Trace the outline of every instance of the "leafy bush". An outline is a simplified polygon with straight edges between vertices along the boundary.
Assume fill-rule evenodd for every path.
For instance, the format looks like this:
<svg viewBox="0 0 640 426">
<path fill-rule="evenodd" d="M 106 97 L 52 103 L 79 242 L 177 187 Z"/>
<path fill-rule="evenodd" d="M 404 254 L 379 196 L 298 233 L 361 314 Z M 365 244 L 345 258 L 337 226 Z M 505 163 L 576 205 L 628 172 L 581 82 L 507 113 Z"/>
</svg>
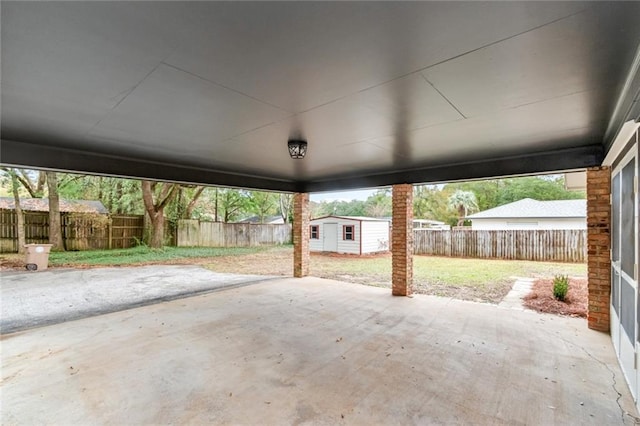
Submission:
<svg viewBox="0 0 640 426">
<path fill-rule="evenodd" d="M 564 301 L 568 292 L 569 282 L 568 276 L 564 275 L 556 275 L 553 282 L 553 292 L 554 298 L 560 301 Z"/>
</svg>

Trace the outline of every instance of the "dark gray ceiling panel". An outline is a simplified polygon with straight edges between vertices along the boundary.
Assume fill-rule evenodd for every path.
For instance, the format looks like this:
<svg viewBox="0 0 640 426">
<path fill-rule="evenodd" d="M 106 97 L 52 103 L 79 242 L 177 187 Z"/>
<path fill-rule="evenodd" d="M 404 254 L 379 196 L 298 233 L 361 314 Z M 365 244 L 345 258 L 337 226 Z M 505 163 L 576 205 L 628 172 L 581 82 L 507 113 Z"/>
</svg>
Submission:
<svg viewBox="0 0 640 426">
<path fill-rule="evenodd" d="M 133 144 L 145 146 L 151 150 L 155 148 L 177 154 L 184 152 L 186 145 L 191 150 L 201 150 L 211 146 L 216 147 L 222 142 L 236 135 L 273 123 L 286 117 L 288 113 L 169 66 L 161 64 L 151 73 L 122 100 L 115 108 L 88 133 L 88 137 L 128 141 Z"/>
<path fill-rule="evenodd" d="M 56 169 L 65 164 L 77 171 L 107 173 L 104 164 L 86 159 L 119 158 L 128 161 L 109 161 L 108 173 L 131 176 L 131 170 L 160 180 L 165 173 L 148 164 L 170 164 L 165 179 L 188 180 L 203 172 L 207 182 L 267 188 L 339 187 L 371 175 L 379 186 L 390 183 L 399 176 L 423 181 L 428 176 L 459 178 L 459 173 L 413 173 L 459 163 L 489 164 L 496 159 L 521 158 L 559 150 L 578 155 L 575 161 L 549 161 L 544 168 L 587 163 L 579 150 L 609 143 L 621 119 L 636 111 L 637 84 L 626 84 L 640 41 L 640 2 L 70 2 L 3 2 L 1 10 L 1 91 L 0 132 L 13 148 L 0 151 L 2 163 Z M 285 144 L 292 136 L 309 140 L 308 156 L 303 160 L 289 159 Z M 20 149 L 35 146 L 42 146 L 42 152 L 65 152 L 64 161 L 42 154 L 31 160 Z M 505 166 L 504 173 L 519 173 Z"/>
<path fill-rule="evenodd" d="M 293 112 L 301 112 L 412 72 L 581 11 L 586 7 L 583 3 L 551 3 L 543 8 L 527 3 L 475 4 L 471 2 L 452 4 L 441 2 L 365 2 L 361 3 L 341 2 L 251 2 L 237 4 L 199 5 L 193 17 L 190 43 L 175 51 L 167 62 Z"/>
<path fill-rule="evenodd" d="M 619 15 L 619 5 L 610 5 L 606 7 L 594 7 L 573 16 L 465 55 L 427 69 L 421 73 L 467 117 L 483 115 L 490 111 L 508 109 L 595 89 L 613 86 L 614 93 L 609 93 L 608 106 L 614 102 L 615 86 L 625 75 L 619 64 L 626 52 L 634 50 L 637 45 L 640 26 L 624 32 L 622 23 L 634 15 Z M 636 23 L 640 15 L 640 3 L 635 9 Z"/>
</svg>

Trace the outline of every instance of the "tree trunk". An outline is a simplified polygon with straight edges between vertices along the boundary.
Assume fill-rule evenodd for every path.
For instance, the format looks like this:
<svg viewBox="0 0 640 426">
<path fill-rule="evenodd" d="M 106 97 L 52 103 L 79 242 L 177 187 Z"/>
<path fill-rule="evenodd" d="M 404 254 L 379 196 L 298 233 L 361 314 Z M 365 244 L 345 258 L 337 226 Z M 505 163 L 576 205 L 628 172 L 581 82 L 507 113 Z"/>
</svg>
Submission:
<svg viewBox="0 0 640 426">
<path fill-rule="evenodd" d="M 18 254 L 25 254 L 25 246 L 26 242 L 24 224 L 24 217 L 23 212 L 21 208 L 19 195 L 18 190 L 19 186 L 19 182 L 15 170 L 10 170 L 9 173 L 11 177 L 12 183 L 12 191 L 14 198 L 15 206 L 15 210 L 17 218 L 18 249 Z"/>
<path fill-rule="evenodd" d="M 162 211 L 151 218 L 152 230 L 150 242 L 150 247 L 155 248 L 160 248 L 164 246 L 164 216 Z"/>
<path fill-rule="evenodd" d="M 459 216 L 457 226 L 462 227 L 460 226 L 464 226 L 465 216 L 465 211 L 464 206 L 460 205 L 458 207 L 458 214 Z"/>
<path fill-rule="evenodd" d="M 218 207 L 218 189 L 216 186 L 215 191 L 215 206 L 214 210 L 215 216 L 215 222 L 218 222 L 219 220 Z"/>
<path fill-rule="evenodd" d="M 280 194 L 279 196 L 280 212 L 284 223 L 288 223 L 289 221 L 289 214 L 291 207 L 292 195 L 290 194 Z"/>
<path fill-rule="evenodd" d="M 194 210 L 197 204 L 198 199 L 199 199 L 203 192 L 205 188 L 204 186 L 200 186 L 196 191 L 190 202 L 188 204 L 186 208 L 185 213 L 183 218 L 186 219 L 191 219 Z M 217 213 L 216 211 L 216 215 L 217 217 Z"/>
<path fill-rule="evenodd" d="M 64 251 L 62 236 L 61 218 L 59 204 L 59 197 L 57 183 L 57 174 L 54 172 L 46 172 L 46 179 L 48 188 L 49 210 L 49 242 L 52 246 L 52 251 Z"/>
<path fill-rule="evenodd" d="M 164 244 L 164 208 L 175 196 L 179 187 L 177 184 L 172 184 L 166 183 L 162 184 L 159 195 L 157 197 L 157 201 L 154 202 L 154 194 L 157 182 L 143 181 L 141 183 L 143 199 L 146 211 L 150 219 L 152 227 L 151 239 L 149 245 L 153 248 L 162 248 Z"/>
</svg>

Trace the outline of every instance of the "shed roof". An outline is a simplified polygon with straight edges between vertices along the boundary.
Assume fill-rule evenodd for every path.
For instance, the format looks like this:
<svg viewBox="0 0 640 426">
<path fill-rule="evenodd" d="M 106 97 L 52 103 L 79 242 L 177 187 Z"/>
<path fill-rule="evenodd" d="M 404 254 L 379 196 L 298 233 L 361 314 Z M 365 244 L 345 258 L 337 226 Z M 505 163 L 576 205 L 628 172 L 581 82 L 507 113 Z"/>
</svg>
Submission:
<svg viewBox="0 0 640 426">
<path fill-rule="evenodd" d="M 72 200 L 60 199 L 59 204 L 61 212 L 91 213 L 100 214 L 108 214 L 109 212 L 100 201 L 92 200 Z M 49 202 L 48 198 L 20 198 L 20 205 L 23 211 L 49 212 Z M 0 209 L 15 210 L 15 200 L 11 197 L 0 197 Z"/>
<path fill-rule="evenodd" d="M 586 218 L 586 200 L 582 199 L 578 200 L 562 200 L 540 201 L 529 198 L 527 198 L 468 216 L 467 219 L 473 219 L 520 218 Z"/>
<path fill-rule="evenodd" d="M 328 216 L 324 216 L 316 218 L 311 219 L 311 221 L 323 219 L 328 218 L 332 218 L 343 219 L 359 221 L 367 221 L 384 222 L 388 222 L 388 220 L 379 218 L 368 217 L 362 216 L 346 216 L 330 215 L 326 215 Z"/>
</svg>

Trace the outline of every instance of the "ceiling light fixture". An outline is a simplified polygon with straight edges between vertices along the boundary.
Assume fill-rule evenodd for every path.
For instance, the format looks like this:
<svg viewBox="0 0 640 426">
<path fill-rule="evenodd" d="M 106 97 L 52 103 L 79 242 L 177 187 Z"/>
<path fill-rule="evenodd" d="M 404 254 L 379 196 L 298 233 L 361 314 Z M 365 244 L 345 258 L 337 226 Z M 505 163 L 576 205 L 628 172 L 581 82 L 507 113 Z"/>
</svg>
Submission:
<svg viewBox="0 0 640 426">
<path fill-rule="evenodd" d="M 288 140 L 288 147 L 289 153 L 292 159 L 302 159 L 305 157 L 307 150 L 307 142 L 302 140 Z"/>
</svg>

